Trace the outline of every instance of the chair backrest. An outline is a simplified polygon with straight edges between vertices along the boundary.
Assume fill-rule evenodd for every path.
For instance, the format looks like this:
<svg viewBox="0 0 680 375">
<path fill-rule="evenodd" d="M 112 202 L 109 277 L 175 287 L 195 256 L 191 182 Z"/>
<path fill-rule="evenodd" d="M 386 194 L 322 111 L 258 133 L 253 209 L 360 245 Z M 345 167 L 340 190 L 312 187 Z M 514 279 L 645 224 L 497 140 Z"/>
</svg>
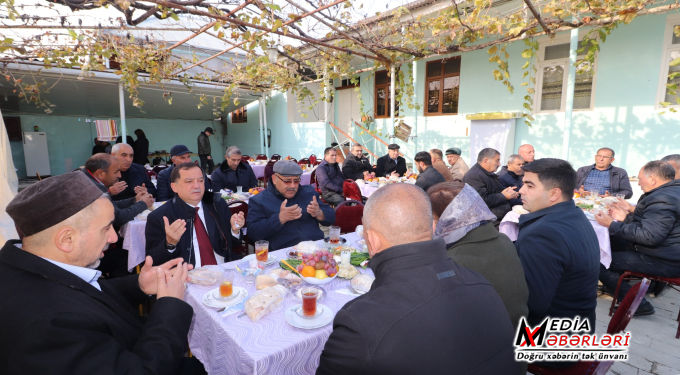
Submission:
<svg viewBox="0 0 680 375">
<path fill-rule="evenodd" d="M 299 166 L 300 165 L 306 165 L 310 164 L 310 160 L 307 158 L 303 158 L 298 161 Z"/>
<path fill-rule="evenodd" d="M 273 154 L 270 159 L 271 160 L 277 160 L 277 161 L 281 159 L 281 155 L 277 154 Z"/>
<path fill-rule="evenodd" d="M 316 192 L 320 194 L 321 194 L 319 186 L 317 181 L 316 174 L 316 169 L 314 169 L 311 174 L 310 178 L 310 182 L 314 187 Z"/>
<path fill-rule="evenodd" d="M 157 177 L 157 173 L 156 172 L 147 170 L 147 174 L 150 179 L 153 177 Z"/>
<path fill-rule="evenodd" d="M 341 233 L 349 233 L 354 232 L 357 226 L 362 224 L 362 221 L 364 206 L 360 201 L 354 200 L 347 200 L 340 203 L 335 209 L 336 218 L 334 225 L 341 227 Z"/>
<path fill-rule="evenodd" d="M 262 154 L 257 154 L 256 156 L 256 160 L 268 160 L 268 157 L 266 155 Z"/>
<path fill-rule="evenodd" d="M 310 160 L 311 164 L 312 164 L 316 165 L 317 157 L 315 154 L 311 154 L 308 159 Z"/>
<path fill-rule="evenodd" d="M 649 279 L 643 278 L 640 282 L 634 285 L 628 292 L 611 319 L 607 331 L 608 334 L 615 334 L 624 330 L 632 318 L 644 297 L 651 282 Z"/>
<path fill-rule="evenodd" d="M 246 162 L 249 161 L 250 157 L 251 156 L 246 155 L 242 155 L 241 160 L 242 162 Z"/>
<path fill-rule="evenodd" d="M 240 212 L 244 212 L 244 216 L 247 220 L 248 210 L 248 204 L 244 201 L 240 200 L 236 200 L 229 203 L 228 206 L 232 214 L 232 215 L 236 215 Z"/>
<path fill-rule="evenodd" d="M 264 177 L 266 183 L 273 175 L 273 167 L 276 161 L 272 160 L 267 163 L 264 170 Z"/>
<path fill-rule="evenodd" d="M 297 159 L 293 158 L 289 158 L 291 159 L 288 159 L 288 161 L 292 161 L 293 162 L 298 163 Z"/>
<path fill-rule="evenodd" d="M 346 179 L 343 183 L 343 195 L 346 199 L 351 200 L 362 201 L 361 191 L 358 185 L 354 180 L 350 179 Z"/>
<path fill-rule="evenodd" d="M 165 166 L 157 165 L 159 166 L 156 166 L 151 170 L 157 174 L 161 171 L 168 167 L 167 165 Z"/>
</svg>

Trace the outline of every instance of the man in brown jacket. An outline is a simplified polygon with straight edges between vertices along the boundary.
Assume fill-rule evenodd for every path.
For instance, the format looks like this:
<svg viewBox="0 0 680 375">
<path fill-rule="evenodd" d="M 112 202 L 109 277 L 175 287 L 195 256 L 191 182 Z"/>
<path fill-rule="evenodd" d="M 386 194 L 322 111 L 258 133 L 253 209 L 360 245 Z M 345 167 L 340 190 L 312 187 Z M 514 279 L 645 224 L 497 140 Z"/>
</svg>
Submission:
<svg viewBox="0 0 680 375">
<path fill-rule="evenodd" d="M 432 166 L 443 175 L 445 181 L 453 181 L 453 177 L 446 165 L 443 161 L 443 154 L 441 150 L 437 149 L 433 149 L 429 152 L 432 159 Z"/>
<path fill-rule="evenodd" d="M 461 157 L 461 151 L 458 147 L 453 147 L 446 150 L 445 155 L 446 153 L 447 160 L 450 165 L 449 170 L 454 180 L 462 181 L 463 177 L 470 169 L 463 159 Z"/>
</svg>

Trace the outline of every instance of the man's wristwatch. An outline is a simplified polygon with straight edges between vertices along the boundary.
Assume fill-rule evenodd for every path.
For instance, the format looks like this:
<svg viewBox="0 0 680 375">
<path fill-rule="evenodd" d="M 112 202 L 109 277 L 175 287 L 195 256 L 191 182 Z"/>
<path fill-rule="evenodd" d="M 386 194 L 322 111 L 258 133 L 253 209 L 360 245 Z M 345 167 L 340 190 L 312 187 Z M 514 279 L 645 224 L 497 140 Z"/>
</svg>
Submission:
<svg viewBox="0 0 680 375">
<path fill-rule="evenodd" d="M 167 249 L 165 250 L 174 250 L 176 247 L 176 245 L 173 245 L 166 242 L 165 248 Z"/>
</svg>

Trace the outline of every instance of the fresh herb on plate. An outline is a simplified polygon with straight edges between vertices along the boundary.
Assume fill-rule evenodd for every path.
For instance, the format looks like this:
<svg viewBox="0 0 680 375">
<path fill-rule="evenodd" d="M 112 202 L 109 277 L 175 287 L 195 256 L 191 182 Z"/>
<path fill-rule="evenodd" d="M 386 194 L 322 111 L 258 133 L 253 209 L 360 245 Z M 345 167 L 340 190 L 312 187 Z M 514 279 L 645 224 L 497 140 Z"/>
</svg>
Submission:
<svg viewBox="0 0 680 375">
<path fill-rule="evenodd" d="M 291 265 L 289 266 L 296 267 L 301 264 L 302 264 L 302 260 L 292 259 L 286 259 L 286 262 Z M 297 272 L 296 270 L 292 269 L 282 262 L 280 262 L 279 265 L 282 269 L 288 270 L 290 271 Z"/>
<path fill-rule="evenodd" d="M 350 263 L 355 266 L 361 266 L 366 269 L 366 264 L 361 264 L 364 262 L 370 259 L 369 254 L 367 253 L 356 252 L 351 254 Z"/>
</svg>

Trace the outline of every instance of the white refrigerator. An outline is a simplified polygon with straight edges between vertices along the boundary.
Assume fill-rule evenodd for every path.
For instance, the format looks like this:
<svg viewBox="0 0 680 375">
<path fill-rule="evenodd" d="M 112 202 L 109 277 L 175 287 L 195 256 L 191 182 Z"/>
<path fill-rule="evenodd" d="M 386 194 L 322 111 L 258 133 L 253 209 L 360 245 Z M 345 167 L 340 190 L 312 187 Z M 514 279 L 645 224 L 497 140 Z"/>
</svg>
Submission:
<svg viewBox="0 0 680 375">
<path fill-rule="evenodd" d="M 26 167 L 27 177 L 34 177 L 38 173 L 42 176 L 49 176 L 51 174 L 47 141 L 45 132 L 23 132 L 23 145 Z"/>
</svg>

